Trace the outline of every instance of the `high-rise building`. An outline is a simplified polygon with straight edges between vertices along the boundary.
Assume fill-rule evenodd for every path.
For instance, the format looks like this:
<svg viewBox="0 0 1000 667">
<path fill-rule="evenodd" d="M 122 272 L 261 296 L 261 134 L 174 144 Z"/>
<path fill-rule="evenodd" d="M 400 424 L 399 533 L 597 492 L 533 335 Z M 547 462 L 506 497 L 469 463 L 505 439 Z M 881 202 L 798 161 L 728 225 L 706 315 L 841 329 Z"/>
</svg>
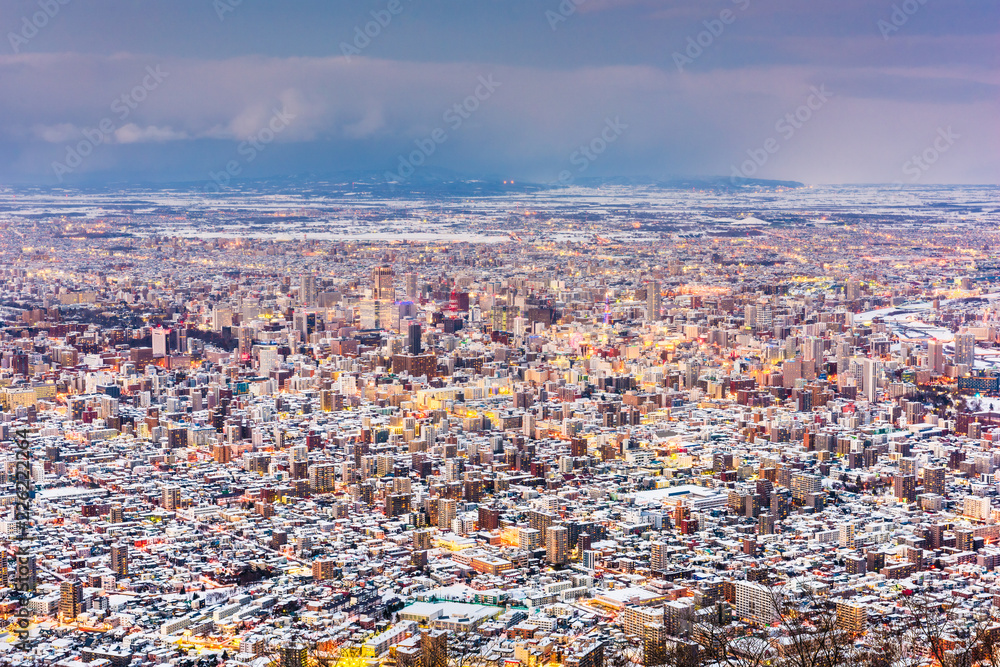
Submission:
<svg viewBox="0 0 1000 667">
<path fill-rule="evenodd" d="M 660 319 L 661 303 L 661 286 L 659 281 L 653 280 L 648 283 L 646 295 L 647 299 L 647 319 L 656 321 Z"/>
<path fill-rule="evenodd" d="M 877 396 L 879 379 L 880 379 L 882 367 L 882 362 L 876 359 L 864 358 L 862 361 L 862 390 L 866 399 L 870 402 L 875 402 Z"/>
<path fill-rule="evenodd" d="M 119 579 L 127 578 L 129 573 L 129 550 L 127 544 L 118 544 L 111 547 L 111 568 Z"/>
<path fill-rule="evenodd" d="M 847 301 L 851 302 L 859 300 L 861 295 L 860 286 L 857 280 L 852 279 L 847 281 L 845 289 L 845 296 Z"/>
<path fill-rule="evenodd" d="M 312 272 L 301 275 L 299 296 L 302 306 L 315 306 L 317 300 L 316 277 Z"/>
<path fill-rule="evenodd" d="M 391 302 L 395 301 L 394 280 L 394 271 L 389 267 L 376 267 L 372 269 L 372 278 L 373 282 L 372 299 L 380 301 L 387 301 Z"/>
<path fill-rule="evenodd" d="M 456 515 L 456 502 L 454 499 L 440 498 L 438 502 L 438 527 L 443 530 L 450 530 L 452 522 Z"/>
<path fill-rule="evenodd" d="M 252 351 L 254 339 L 253 331 L 248 325 L 243 325 L 238 328 L 238 352 L 241 361 L 248 362 L 252 357 Z"/>
<path fill-rule="evenodd" d="M 420 324 L 416 322 L 411 322 L 407 328 L 407 344 L 410 355 L 419 355 L 422 353 L 421 340 L 422 332 Z"/>
<path fill-rule="evenodd" d="M 405 287 L 407 299 L 414 300 L 418 298 L 418 274 L 414 272 L 409 272 L 404 274 Z"/>
<path fill-rule="evenodd" d="M 74 580 L 64 581 L 60 584 L 59 616 L 62 621 L 67 622 L 74 621 L 82 611 L 83 589 L 82 581 Z"/>
<path fill-rule="evenodd" d="M 822 479 L 817 475 L 801 472 L 797 472 L 792 474 L 790 482 L 790 487 L 793 499 L 800 502 L 804 502 L 809 494 L 819 492 L 822 488 Z"/>
<path fill-rule="evenodd" d="M 448 635 L 447 631 L 441 630 L 424 630 L 421 634 L 422 667 L 448 667 Z"/>
<path fill-rule="evenodd" d="M 928 343 L 928 365 L 933 374 L 941 374 L 944 370 L 944 343 L 935 339 L 931 339 Z"/>
<path fill-rule="evenodd" d="M 744 620 L 753 622 L 764 626 L 768 626 L 779 617 L 776 601 L 770 590 L 761 584 L 748 581 L 735 581 L 734 585 L 735 591 L 735 610 L 738 616 Z"/>
<path fill-rule="evenodd" d="M 551 526 L 546 531 L 546 558 L 549 563 L 555 565 L 564 565 L 568 560 L 568 531 L 566 527 L 562 526 Z"/>
<path fill-rule="evenodd" d="M 308 663 L 308 648 L 304 643 L 298 642 L 291 642 L 280 647 L 280 667 L 307 667 Z"/>
<path fill-rule="evenodd" d="M 925 493 L 931 493 L 941 495 L 945 495 L 945 477 L 946 469 L 942 466 L 928 466 L 923 469 L 923 484 Z"/>
<path fill-rule="evenodd" d="M 176 486 L 167 486 L 162 489 L 161 499 L 163 508 L 168 511 L 173 511 L 179 508 L 181 500 L 180 488 Z"/>
<path fill-rule="evenodd" d="M 667 569 L 669 562 L 669 545 L 663 542 L 656 541 L 651 543 L 650 569 L 655 571 Z"/>
<path fill-rule="evenodd" d="M 836 607 L 836 615 L 837 627 L 842 630 L 855 634 L 864 632 L 866 621 L 866 607 L 860 604 L 844 601 L 838 601 Z"/>
<path fill-rule="evenodd" d="M 154 358 L 161 358 L 168 355 L 168 342 L 169 330 L 161 328 L 152 329 L 152 352 Z"/>
<path fill-rule="evenodd" d="M 974 333 L 960 333 L 955 335 L 954 345 L 955 349 L 954 361 L 956 365 L 968 365 L 970 369 L 974 366 L 975 354 L 975 346 L 976 338 Z"/>
<path fill-rule="evenodd" d="M 839 531 L 839 546 L 844 548 L 853 549 L 855 548 L 855 524 L 851 522 L 840 524 Z"/>
<path fill-rule="evenodd" d="M 893 479 L 893 486 L 894 496 L 898 501 L 910 503 L 916 501 L 916 478 L 912 475 L 896 474 Z"/>
<path fill-rule="evenodd" d="M 259 375 L 267 377 L 271 371 L 277 369 L 280 362 L 280 356 L 276 346 L 261 346 L 258 350 Z"/>
</svg>

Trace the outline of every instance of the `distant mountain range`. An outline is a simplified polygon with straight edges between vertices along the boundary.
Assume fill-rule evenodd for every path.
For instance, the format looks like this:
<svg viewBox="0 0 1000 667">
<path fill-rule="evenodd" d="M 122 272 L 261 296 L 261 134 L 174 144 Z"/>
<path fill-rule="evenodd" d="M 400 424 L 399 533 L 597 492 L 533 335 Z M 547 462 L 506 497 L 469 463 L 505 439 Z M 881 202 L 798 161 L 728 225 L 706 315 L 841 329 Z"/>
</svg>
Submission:
<svg viewBox="0 0 1000 667">
<path fill-rule="evenodd" d="M 352 192 L 380 197 L 404 196 L 457 197 L 497 196 L 514 193 L 528 193 L 577 187 L 593 188 L 621 186 L 692 190 L 737 191 L 746 189 L 793 188 L 805 187 L 799 182 L 714 176 L 702 177 L 674 177 L 666 179 L 643 177 L 588 177 L 575 179 L 571 184 L 516 181 L 493 175 L 469 175 L 434 167 L 426 167 L 415 171 L 408 179 L 388 179 L 385 172 L 367 171 L 354 171 L 325 175 L 310 173 L 286 176 L 235 180 L 220 194 L 232 193 L 298 192 L 315 195 L 344 195 Z M 137 183 L 121 182 L 82 185 L 65 189 L 83 192 L 96 192 L 148 190 L 174 190 L 179 191 L 204 190 L 206 183 L 199 181 Z M 42 186 L 15 187 L 14 191 L 48 191 L 62 189 Z M 207 195 L 219 194 L 215 189 L 209 189 Z"/>
</svg>

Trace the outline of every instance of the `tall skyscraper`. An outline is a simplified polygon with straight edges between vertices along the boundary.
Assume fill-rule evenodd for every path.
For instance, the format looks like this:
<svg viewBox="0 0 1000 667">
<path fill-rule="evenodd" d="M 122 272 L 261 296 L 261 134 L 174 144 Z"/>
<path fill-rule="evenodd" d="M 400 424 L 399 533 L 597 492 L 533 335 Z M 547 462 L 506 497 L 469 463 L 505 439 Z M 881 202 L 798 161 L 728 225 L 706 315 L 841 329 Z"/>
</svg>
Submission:
<svg viewBox="0 0 1000 667">
<path fill-rule="evenodd" d="M 881 375 L 882 365 L 880 360 L 866 358 L 862 360 L 862 390 L 865 398 L 870 402 L 874 402 L 877 398 L 878 384 Z"/>
<path fill-rule="evenodd" d="M 931 371 L 935 374 L 941 374 L 944 369 L 944 343 L 935 339 L 931 339 L 928 343 L 928 365 Z"/>
<path fill-rule="evenodd" d="M 238 351 L 240 360 L 245 362 L 250 360 L 252 355 L 252 350 L 254 338 L 252 329 L 246 325 L 241 325 L 238 331 Z"/>
<path fill-rule="evenodd" d="M 120 544 L 111 546 L 111 568 L 119 579 L 128 577 L 129 552 L 127 544 Z"/>
<path fill-rule="evenodd" d="M 956 365 L 968 365 L 970 369 L 974 366 L 975 354 L 975 335 L 971 333 L 960 333 L 955 335 L 955 352 L 954 359 Z"/>
<path fill-rule="evenodd" d="M 59 615 L 61 620 L 65 622 L 70 622 L 75 620 L 82 610 L 83 587 L 81 582 L 77 580 L 63 581 L 60 585 Z"/>
<path fill-rule="evenodd" d="M 317 299 L 316 278 L 314 274 L 310 273 L 301 275 L 299 295 L 300 301 L 303 306 L 315 306 Z"/>
<path fill-rule="evenodd" d="M 154 358 L 161 358 L 167 356 L 168 352 L 168 342 L 169 330 L 161 328 L 152 329 L 152 352 Z"/>
<path fill-rule="evenodd" d="M 407 299 L 414 300 L 418 298 L 418 274 L 414 272 L 409 272 L 404 274 L 406 295 Z"/>
<path fill-rule="evenodd" d="M 655 321 L 660 319 L 661 301 L 661 286 L 659 281 L 653 280 L 647 284 L 647 320 Z"/>
<path fill-rule="evenodd" d="M 564 526 L 551 526 L 545 530 L 546 540 L 546 558 L 549 563 L 555 565 L 562 565 L 566 563 L 568 559 L 568 529 Z"/>
<path fill-rule="evenodd" d="M 456 515 L 456 502 L 454 499 L 440 498 L 438 502 L 438 527 L 443 530 L 450 530 L 452 521 Z"/>
<path fill-rule="evenodd" d="M 387 301 L 395 301 L 394 280 L 394 271 L 389 267 L 376 267 L 372 269 L 373 289 L 372 298 L 376 300 Z"/>
<path fill-rule="evenodd" d="M 407 332 L 407 341 L 409 354 L 418 355 L 422 353 L 421 340 L 422 332 L 420 324 L 416 322 L 412 322 L 408 325 Z"/>
</svg>

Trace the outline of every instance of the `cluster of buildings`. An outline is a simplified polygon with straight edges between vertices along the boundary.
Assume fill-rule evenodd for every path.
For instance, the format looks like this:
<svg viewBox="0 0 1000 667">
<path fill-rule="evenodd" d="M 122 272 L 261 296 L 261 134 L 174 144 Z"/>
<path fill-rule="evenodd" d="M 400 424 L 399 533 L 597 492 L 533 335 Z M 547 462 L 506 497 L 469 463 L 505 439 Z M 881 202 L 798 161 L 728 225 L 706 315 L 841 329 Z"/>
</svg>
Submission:
<svg viewBox="0 0 1000 667">
<path fill-rule="evenodd" d="M 32 579 L 30 637 L 0 642 L 5 663 L 89 667 L 156 664 L 305 665 L 314 660 L 433 667 L 462 664 L 599 667 L 613 650 L 645 665 L 663 664 L 668 650 L 700 654 L 707 627 L 737 627 L 778 655 L 785 649 L 778 599 L 822 600 L 844 631 L 861 638 L 874 625 L 907 622 L 904 592 L 917 590 L 971 618 L 995 599 L 1000 552 L 998 375 L 1000 316 L 993 289 L 998 235 L 983 227 L 787 226 L 697 237 L 664 235 L 658 245 L 599 235 L 544 241 L 553 218 L 541 217 L 532 242 L 290 241 L 108 234 L 109 221 L 73 222 L 83 236 L 48 242 L 54 227 L 16 218 L 4 221 L 0 276 L 0 448 L 5 462 L 0 583 L 11 587 L 23 553 Z M 14 439 L 31 442 L 31 525 L 14 522 Z M 20 603 L 12 595 L 0 602 L 0 614 L 11 621 Z"/>
</svg>

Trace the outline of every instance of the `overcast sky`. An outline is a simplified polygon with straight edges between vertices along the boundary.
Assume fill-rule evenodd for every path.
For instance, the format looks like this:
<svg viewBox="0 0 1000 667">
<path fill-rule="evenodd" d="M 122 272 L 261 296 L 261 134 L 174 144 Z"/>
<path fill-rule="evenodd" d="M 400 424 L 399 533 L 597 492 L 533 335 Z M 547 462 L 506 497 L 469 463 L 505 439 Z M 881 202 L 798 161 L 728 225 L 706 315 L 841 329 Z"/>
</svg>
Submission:
<svg viewBox="0 0 1000 667">
<path fill-rule="evenodd" d="M 0 182 L 49 184 L 112 181 L 204 180 L 231 167 L 241 177 L 371 170 L 401 174 L 429 165 L 468 174 L 551 182 L 563 176 L 653 176 L 742 175 L 817 183 L 1000 183 L 1000 1 L 984 0 L 374 0 L 2 0 L 0 12 Z"/>
</svg>

